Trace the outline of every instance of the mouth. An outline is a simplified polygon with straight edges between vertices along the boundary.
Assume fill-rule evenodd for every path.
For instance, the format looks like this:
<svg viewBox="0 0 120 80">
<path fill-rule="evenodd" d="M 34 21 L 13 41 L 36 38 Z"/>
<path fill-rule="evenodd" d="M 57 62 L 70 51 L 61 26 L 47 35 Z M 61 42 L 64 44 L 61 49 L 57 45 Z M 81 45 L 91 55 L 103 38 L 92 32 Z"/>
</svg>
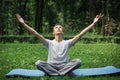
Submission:
<svg viewBox="0 0 120 80">
<path fill-rule="evenodd" d="M 57 30 L 57 32 L 62 32 L 59 30 Z"/>
</svg>

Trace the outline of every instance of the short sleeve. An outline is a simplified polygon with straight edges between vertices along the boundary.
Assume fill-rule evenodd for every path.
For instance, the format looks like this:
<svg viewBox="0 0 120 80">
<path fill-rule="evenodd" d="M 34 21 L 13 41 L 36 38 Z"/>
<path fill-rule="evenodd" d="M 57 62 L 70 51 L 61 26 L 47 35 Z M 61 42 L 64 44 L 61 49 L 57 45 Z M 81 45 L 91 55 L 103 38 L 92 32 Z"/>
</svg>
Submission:
<svg viewBox="0 0 120 80">
<path fill-rule="evenodd" d="M 72 39 L 68 39 L 70 40 L 67 40 L 67 43 L 69 48 L 75 45 L 72 43 Z"/>
<path fill-rule="evenodd" d="M 49 43 L 50 45 L 51 40 L 47 39 L 45 39 L 46 41 L 45 47 L 48 49 L 49 47 Z"/>
</svg>

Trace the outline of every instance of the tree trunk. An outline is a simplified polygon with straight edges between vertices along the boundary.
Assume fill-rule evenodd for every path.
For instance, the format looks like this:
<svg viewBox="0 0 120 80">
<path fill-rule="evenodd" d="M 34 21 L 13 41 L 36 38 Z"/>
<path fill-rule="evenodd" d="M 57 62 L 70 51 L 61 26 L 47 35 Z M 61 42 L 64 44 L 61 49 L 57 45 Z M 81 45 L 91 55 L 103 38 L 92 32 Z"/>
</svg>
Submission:
<svg viewBox="0 0 120 80">
<path fill-rule="evenodd" d="M 42 12 L 44 0 L 37 0 L 36 3 L 37 7 L 36 5 L 36 9 L 35 22 L 35 28 L 37 32 L 42 32 Z"/>
<path fill-rule="evenodd" d="M 3 4 L 3 0 L 0 0 L 0 9 L 1 7 L 0 12 L 1 12 L 0 15 L 1 15 L 0 18 L 0 35 L 4 35 L 4 19 L 3 15 L 4 17 L 3 13 L 2 15 L 4 6 Z M 2 23 L 2 21 L 3 21 L 3 22 Z"/>
<path fill-rule="evenodd" d="M 0 35 L 8 35 L 8 19 L 7 12 L 9 8 L 9 2 L 10 1 L 0 0 L 0 13 L 1 11 L 0 16 Z"/>
<path fill-rule="evenodd" d="M 102 17 L 102 26 L 101 31 L 101 35 L 104 36 L 104 28 L 105 22 L 104 24 L 105 21 Z M 106 1 L 102 0 L 102 14 L 105 13 L 105 2 Z"/>
<path fill-rule="evenodd" d="M 20 7 L 19 5 L 20 11 L 21 13 L 19 14 L 23 15 L 21 16 L 25 18 L 26 7 L 28 0 L 24 0 L 24 5 L 23 3 L 22 5 L 23 2 L 21 0 L 19 3 Z M 20 24 L 19 31 L 19 35 L 20 35 L 24 34 L 23 26 L 21 25 Z"/>
<path fill-rule="evenodd" d="M 63 23 L 64 25 L 67 21 L 66 17 L 67 15 L 67 6 L 66 8 L 67 3 L 66 0 L 64 0 L 63 9 Z"/>
</svg>

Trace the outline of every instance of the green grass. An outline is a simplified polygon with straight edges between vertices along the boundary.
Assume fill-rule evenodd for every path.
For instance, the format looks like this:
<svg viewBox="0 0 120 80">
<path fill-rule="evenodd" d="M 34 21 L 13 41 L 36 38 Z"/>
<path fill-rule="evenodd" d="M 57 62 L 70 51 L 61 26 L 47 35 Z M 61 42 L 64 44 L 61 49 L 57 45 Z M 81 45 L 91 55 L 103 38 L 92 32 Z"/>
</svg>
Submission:
<svg viewBox="0 0 120 80">
<path fill-rule="evenodd" d="M 47 49 L 40 44 L 36 44 L 22 43 L 10 43 L 12 44 L 6 43 L 8 44 L 0 44 L 0 80 L 25 80 L 22 78 L 6 78 L 5 75 L 7 73 L 11 70 L 17 68 L 23 68 L 32 69 L 36 69 L 35 62 L 40 59 L 43 60 L 47 60 Z M 70 49 L 70 60 L 76 58 L 78 58 L 82 60 L 82 64 L 81 68 L 85 68 L 100 67 L 108 66 L 112 65 L 116 67 L 120 68 L 120 49 L 120 45 L 112 43 L 104 43 L 88 44 L 84 44 L 78 43 Z M 83 77 L 73 78 L 71 79 L 67 77 L 63 78 L 62 79 L 63 80 L 82 80 L 119 80 L 120 77 L 118 76 L 100 76 L 96 77 Z M 62 80 L 60 79 L 62 78 L 54 78 L 44 77 L 44 80 Z M 31 78 L 28 80 L 41 80 L 38 78 Z"/>
</svg>

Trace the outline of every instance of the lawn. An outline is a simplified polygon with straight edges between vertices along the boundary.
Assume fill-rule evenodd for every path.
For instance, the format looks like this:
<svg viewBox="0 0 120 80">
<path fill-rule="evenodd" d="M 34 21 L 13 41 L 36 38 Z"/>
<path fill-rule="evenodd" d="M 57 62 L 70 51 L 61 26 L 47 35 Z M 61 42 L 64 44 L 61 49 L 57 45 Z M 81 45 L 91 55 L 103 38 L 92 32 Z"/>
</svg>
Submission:
<svg viewBox="0 0 120 80">
<path fill-rule="evenodd" d="M 7 43 L 5 44 L 0 44 L 0 80 L 25 80 L 22 78 L 6 78 L 5 75 L 8 72 L 13 69 L 18 68 L 36 69 L 35 62 L 40 59 L 43 60 L 47 60 L 47 49 L 39 43 L 39 44 L 21 43 Z M 70 60 L 76 58 L 78 58 L 82 60 L 82 66 L 79 68 L 91 68 L 98 67 L 111 66 L 111 65 L 116 67 L 119 68 L 120 68 L 120 49 L 120 45 L 113 43 L 103 43 L 85 44 L 78 43 L 70 49 Z M 90 80 L 119 80 L 120 78 L 119 76 L 107 76 L 89 77 L 83 77 L 73 78 L 71 79 L 67 77 L 63 78 L 50 78 L 46 76 L 47 77 L 43 77 L 44 80 L 70 80 Z M 28 80 L 41 80 L 38 78 L 31 78 Z"/>
</svg>

